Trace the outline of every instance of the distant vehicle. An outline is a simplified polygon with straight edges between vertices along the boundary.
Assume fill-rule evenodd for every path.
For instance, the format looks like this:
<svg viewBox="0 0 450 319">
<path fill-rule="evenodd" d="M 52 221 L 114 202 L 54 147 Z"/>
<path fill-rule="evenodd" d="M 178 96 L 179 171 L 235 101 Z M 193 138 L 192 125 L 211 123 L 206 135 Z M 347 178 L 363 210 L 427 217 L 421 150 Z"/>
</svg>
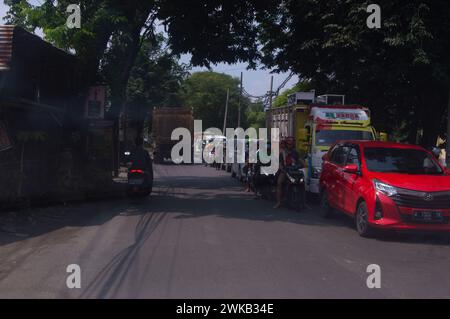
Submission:
<svg viewBox="0 0 450 319">
<path fill-rule="evenodd" d="M 268 128 L 279 128 L 282 139 L 294 135 L 296 142 L 296 148 L 301 156 L 305 158 L 306 166 L 304 170 L 307 191 L 319 195 L 319 181 L 322 163 L 322 157 L 329 149 L 332 144 L 339 140 L 375 140 L 386 136 L 385 132 L 378 134 L 371 125 L 370 109 L 359 105 L 345 105 L 345 95 L 328 94 L 315 97 L 315 91 L 308 92 L 298 92 L 288 96 L 288 106 L 270 109 L 266 112 Z"/>
<path fill-rule="evenodd" d="M 149 173 L 139 169 L 130 169 L 128 173 L 127 195 L 131 197 L 145 197 L 151 194 L 152 190 L 153 178 Z"/>
<path fill-rule="evenodd" d="M 154 155 L 154 159 L 157 164 L 171 159 L 171 152 L 172 148 L 178 141 L 171 141 L 171 135 L 174 129 L 182 127 L 190 130 L 192 137 L 194 121 L 192 109 L 183 107 L 165 107 L 161 108 L 155 108 L 153 112 L 152 125 L 152 134 L 156 147 Z"/>
<path fill-rule="evenodd" d="M 153 186 L 153 165 L 154 164 L 150 163 L 150 167 L 146 171 L 141 167 L 134 165 L 131 151 L 125 151 L 124 154 L 126 160 L 126 164 L 128 168 L 127 179 L 127 183 L 126 192 L 129 197 L 145 197 L 151 194 Z"/>
<path fill-rule="evenodd" d="M 335 209 L 355 218 L 357 231 L 362 236 L 371 236 L 374 229 L 450 231 L 450 174 L 435 158 L 433 154 L 419 146 L 395 143 L 372 141 L 346 141 L 336 143 L 323 158 L 323 168 L 320 180 L 320 185 L 323 215 L 327 216 Z"/>
</svg>

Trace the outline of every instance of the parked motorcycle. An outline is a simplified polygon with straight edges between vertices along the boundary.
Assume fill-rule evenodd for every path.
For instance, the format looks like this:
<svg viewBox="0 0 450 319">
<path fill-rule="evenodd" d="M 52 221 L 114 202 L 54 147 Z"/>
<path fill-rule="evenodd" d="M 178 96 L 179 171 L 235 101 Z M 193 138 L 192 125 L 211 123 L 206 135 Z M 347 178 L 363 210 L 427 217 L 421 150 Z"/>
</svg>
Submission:
<svg viewBox="0 0 450 319">
<path fill-rule="evenodd" d="M 286 184 L 285 194 L 287 198 L 287 202 L 290 207 L 298 211 L 302 210 L 306 206 L 305 191 L 305 180 L 303 171 L 301 167 L 297 166 L 290 166 L 285 169 L 287 179 Z"/>
<path fill-rule="evenodd" d="M 133 164 L 130 159 L 131 153 L 130 151 L 125 151 L 124 154 L 128 168 L 128 172 L 127 177 L 128 178 L 126 192 L 128 196 L 133 197 L 145 197 L 151 194 L 152 190 L 153 182 L 153 173 L 151 168 L 149 172 L 133 167 Z"/>
<path fill-rule="evenodd" d="M 261 169 L 262 165 L 256 165 L 254 173 L 253 183 L 256 193 L 260 195 L 264 199 L 271 200 L 275 200 L 276 188 L 276 174 L 271 174 L 263 173 Z"/>
</svg>

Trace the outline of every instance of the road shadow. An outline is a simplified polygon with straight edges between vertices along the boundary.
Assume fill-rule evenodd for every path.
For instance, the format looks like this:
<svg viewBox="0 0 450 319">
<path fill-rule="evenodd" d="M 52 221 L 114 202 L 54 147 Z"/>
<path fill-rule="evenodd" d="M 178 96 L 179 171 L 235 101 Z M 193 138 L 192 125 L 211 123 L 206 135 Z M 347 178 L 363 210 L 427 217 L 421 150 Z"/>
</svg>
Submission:
<svg viewBox="0 0 450 319">
<path fill-rule="evenodd" d="M 36 207 L 23 210 L 8 212 L 2 212 L 0 215 L 0 247 L 12 243 L 25 240 L 58 230 L 65 227 L 79 227 L 96 226 L 104 224 L 116 216 L 129 213 L 135 213 L 143 209 L 143 201 L 132 201 L 122 197 L 112 198 L 81 203 L 76 203 L 65 205 L 61 205 L 46 207 Z"/>
<path fill-rule="evenodd" d="M 299 212 L 285 208 L 273 209 L 274 202 L 255 198 L 253 194 L 244 192 L 244 185 L 232 178 L 228 173 L 198 165 L 183 166 L 175 165 L 171 167 L 163 166 L 156 167 L 154 190 L 151 197 L 143 199 L 111 198 L 107 200 L 49 207 L 45 208 L 35 208 L 24 211 L 5 213 L 0 214 L 0 247 L 12 243 L 43 235 L 65 227 L 82 227 L 103 225 L 118 215 L 125 216 L 145 215 L 149 213 L 166 213 L 168 217 L 181 220 L 193 219 L 211 216 L 227 219 L 243 219 L 252 221 L 271 222 L 281 222 L 312 226 L 320 228 L 329 227 L 339 227 L 348 229 L 355 233 L 354 221 L 343 214 L 334 214 L 332 218 L 324 219 L 319 214 L 320 207 L 313 201 L 309 203 L 310 209 Z M 415 244 L 450 245 L 450 235 L 446 234 L 424 233 L 403 233 L 382 231 L 373 240 L 387 242 L 398 242 Z M 354 240 L 363 240 L 356 235 Z"/>
<path fill-rule="evenodd" d="M 356 233 L 354 220 L 343 213 L 335 212 L 330 218 L 324 219 L 319 214 L 320 207 L 316 197 L 309 198 L 308 203 L 310 209 L 299 212 L 286 208 L 278 209 L 273 209 L 274 202 L 261 199 L 255 199 L 253 195 L 243 192 L 245 186 L 225 172 L 221 171 L 216 171 L 212 168 L 204 168 L 209 171 L 210 176 L 204 176 L 200 179 L 195 176 L 170 176 L 165 181 L 171 185 L 175 191 L 163 194 L 161 200 L 166 196 L 168 201 L 182 209 L 183 213 L 173 217 L 179 219 L 189 219 L 213 215 L 223 218 L 231 218 L 270 222 L 287 222 L 322 227 L 341 227 L 346 228 Z M 408 232 L 383 230 L 376 232 L 376 236 L 369 239 L 388 243 L 390 242 L 416 244 L 443 245 L 450 246 L 450 234 L 446 233 L 426 232 Z M 356 235 L 358 240 L 366 240 Z M 197 207 L 192 209 L 189 207 Z"/>
</svg>

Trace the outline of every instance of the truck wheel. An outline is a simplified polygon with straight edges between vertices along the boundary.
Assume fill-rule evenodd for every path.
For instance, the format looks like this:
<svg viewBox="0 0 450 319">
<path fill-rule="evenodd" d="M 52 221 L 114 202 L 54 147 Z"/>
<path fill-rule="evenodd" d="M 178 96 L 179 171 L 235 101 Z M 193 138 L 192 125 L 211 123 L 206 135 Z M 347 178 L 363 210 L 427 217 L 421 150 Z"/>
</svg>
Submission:
<svg viewBox="0 0 450 319">
<path fill-rule="evenodd" d="M 333 212 L 333 209 L 329 204 L 327 191 L 325 190 L 324 190 L 321 195 L 321 201 L 320 216 L 324 218 L 330 218 Z"/>
<path fill-rule="evenodd" d="M 358 234 L 362 237 L 372 237 L 373 235 L 373 230 L 370 226 L 368 219 L 368 211 L 366 203 L 363 201 L 361 201 L 358 206 L 356 213 L 356 219 L 355 217 L 356 227 Z"/>
</svg>

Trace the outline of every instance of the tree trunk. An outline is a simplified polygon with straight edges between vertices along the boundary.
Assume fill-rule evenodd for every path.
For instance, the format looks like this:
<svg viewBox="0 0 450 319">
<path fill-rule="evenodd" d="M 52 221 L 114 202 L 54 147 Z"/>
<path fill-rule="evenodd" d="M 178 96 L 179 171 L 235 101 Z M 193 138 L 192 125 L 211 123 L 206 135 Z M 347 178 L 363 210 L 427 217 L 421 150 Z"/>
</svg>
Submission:
<svg viewBox="0 0 450 319">
<path fill-rule="evenodd" d="M 129 78 L 141 45 L 141 30 L 147 19 L 148 15 L 143 14 L 142 17 L 146 17 L 140 20 L 131 31 L 130 40 L 126 45 L 127 49 L 122 61 L 124 61 L 120 66 L 121 68 L 118 76 L 111 85 L 111 89 L 113 93 L 111 108 L 114 124 L 114 152 L 115 156 L 114 165 L 114 169 L 115 175 L 118 174 L 120 153 L 119 128 L 119 116 L 124 111 L 126 112 L 125 106 L 127 97 L 127 86 Z M 126 113 L 124 118 L 126 121 Z"/>
</svg>

